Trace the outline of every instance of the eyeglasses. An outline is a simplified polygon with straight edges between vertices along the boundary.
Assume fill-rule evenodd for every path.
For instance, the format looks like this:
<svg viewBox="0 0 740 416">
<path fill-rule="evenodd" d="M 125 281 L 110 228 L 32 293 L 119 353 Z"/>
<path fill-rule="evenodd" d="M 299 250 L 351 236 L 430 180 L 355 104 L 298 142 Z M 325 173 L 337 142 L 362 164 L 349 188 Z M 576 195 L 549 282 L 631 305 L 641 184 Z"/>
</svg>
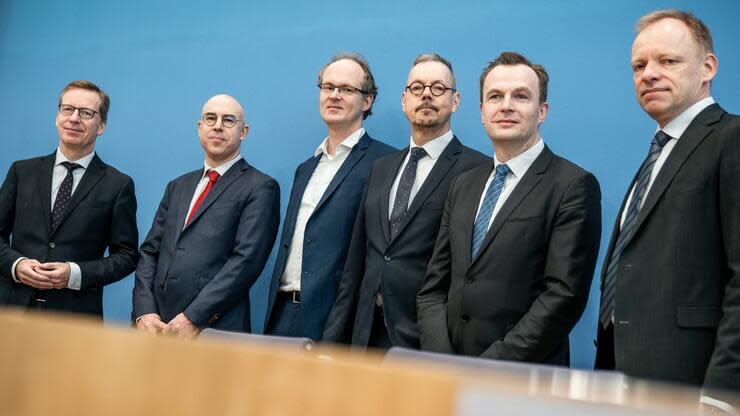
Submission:
<svg viewBox="0 0 740 416">
<path fill-rule="evenodd" d="M 440 96 L 444 95 L 447 90 L 456 91 L 456 89 L 447 87 L 441 82 L 436 82 L 430 85 L 428 84 L 424 84 L 418 81 L 416 81 L 405 87 L 408 91 L 417 96 L 421 96 L 426 88 L 429 87 L 431 94 L 435 96 Z"/>
<path fill-rule="evenodd" d="M 340 95 L 344 96 L 348 96 L 357 93 L 368 94 L 368 92 L 359 88 L 354 87 L 346 85 L 336 86 L 332 84 L 328 83 L 317 84 L 322 93 L 331 94 L 338 89 Z"/>
<path fill-rule="evenodd" d="M 77 107 L 70 105 L 62 104 L 58 106 L 59 110 L 59 113 L 65 116 L 72 116 L 77 109 L 78 114 L 81 119 L 88 120 L 92 119 L 98 112 L 94 110 L 87 108 L 81 107 Z"/>
<path fill-rule="evenodd" d="M 240 121 L 237 116 L 229 114 L 224 115 L 220 116 L 222 126 L 226 128 L 230 128 L 235 126 Z M 209 112 L 202 115 L 202 121 L 208 126 L 214 126 L 217 122 L 219 118 L 219 114 Z"/>
</svg>

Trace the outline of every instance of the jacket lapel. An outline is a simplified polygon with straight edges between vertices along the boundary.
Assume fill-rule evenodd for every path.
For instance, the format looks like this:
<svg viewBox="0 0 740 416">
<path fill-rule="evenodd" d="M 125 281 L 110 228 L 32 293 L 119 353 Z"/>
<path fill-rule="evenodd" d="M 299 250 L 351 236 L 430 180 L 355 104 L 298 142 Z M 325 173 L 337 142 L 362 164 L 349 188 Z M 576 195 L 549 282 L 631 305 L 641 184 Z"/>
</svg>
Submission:
<svg viewBox="0 0 740 416">
<path fill-rule="evenodd" d="M 294 229 L 301 203 L 303 194 L 304 194 L 308 183 L 320 160 L 321 156 L 314 156 L 304 162 L 298 167 L 292 187 L 291 194 L 285 216 L 285 221 L 282 236 L 282 243 L 287 249 L 293 234 Z"/>
<path fill-rule="evenodd" d="M 632 239 L 646 218 L 650 215 L 656 204 L 668 187 L 679 170 L 696 148 L 713 130 L 710 125 L 718 121 L 725 112 L 716 104 L 708 107 L 697 115 L 682 135 L 669 155 L 661 169 L 658 173 L 649 191 L 637 218 L 635 225 L 635 230 L 632 234 Z"/>
<path fill-rule="evenodd" d="M 412 201 L 406 214 L 401 222 L 397 236 L 401 234 L 407 225 L 416 214 L 427 199 L 437 188 L 440 183 L 447 175 L 449 171 L 456 162 L 462 149 L 462 145 L 456 137 L 453 138 L 442 153 L 417 193 Z"/>
<path fill-rule="evenodd" d="M 188 176 L 184 181 L 182 189 L 176 197 L 175 207 L 177 215 L 174 241 L 178 240 L 181 234 L 184 229 L 185 221 L 189 212 L 190 204 L 198 185 L 204 174 L 204 170 L 203 168 L 190 174 Z"/>
<path fill-rule="evenodd" d="M 194 223 L 198 220 L 198 219 L 229 186 L 246 171 L 249 167 L 246 161 L 242 158 L 231 167 L 227 171 L 223 176 L 217 180 L 215 184 L 194 214 L 189 224 L 187 224 L 183 231 L 184 233 Z"/>
<path fill-rule="evenodd" d="M 475 221 L 479 204 L 485 190 L 485 186 L 494 168 L 494 163 L 492 160 L 487 171 L 487 175 L 483 175 L 473 178 L 473 182 L 469 188 L 471 191 L 469 195 L 465 195 L 470 198 L 463 202 L 459 208 L 462 216 L 463 230 L 462 228 L 463 241 L 465 253 L 472 253 L 472 239 Z"/>
<path fill-rule="evenodd" d="M 56 155 L 56 151 L 50 155 L 43 157 L 39 164 L 39 170 L 36 179 L 37 179 L 38 195 L 39 194 L 47 230 L 50 236 L 52 231 L 50 222 L 51 204 L 51 192 L 53 171 Z"/>
<path fill-rule="evenodd" d="M 524 199 L 537 185 L 542 180 L 543 176 L 554 156 L 546 145 L 539 156 L 538 156 L 506 200 L 497 214 L 487 233 L 483 243 L 476 257 L 472 259 L 471 265 L 476 261 L 495 237 L 509 217 L 516 209 Z M 472 239 L 472 229 L 470 235 L 470 239 Z"/>
<path fill-rule="evenodd" d="M 389 215 L 390 193 L 392 187 L 400 168 L 404 161 L 409 150 L 408 146 L 407 148 L 401 151 L 394 153 L 388 161 L 388 168 L 384 169 L 386 177 L 385 176 L 381 190 L 380 205 L 379 212 L 381 216 L 381 226 L 385 239 L 386 243 L 390 243 Z"/>
<path fill-rule="evenodd" d="M 329 197 L 335 192 L 338 187 L 347 176 L 351 172 L 353 168 L 364 156 L 366 154 L 369 143 L 369 136 L 365 133 L 354 147 L 330 182 L 314 210 L 316 213 Z"/>
<path fill-rule="evenodd" d="M 106 173 L 106 166 L 96 154 L 91 161 L 84 173 L 67 206 L 61 216 L 57 228 L 57 230 L 75 208 L 87 195 L 93 188 L 103 177 Z"/>
</svg>

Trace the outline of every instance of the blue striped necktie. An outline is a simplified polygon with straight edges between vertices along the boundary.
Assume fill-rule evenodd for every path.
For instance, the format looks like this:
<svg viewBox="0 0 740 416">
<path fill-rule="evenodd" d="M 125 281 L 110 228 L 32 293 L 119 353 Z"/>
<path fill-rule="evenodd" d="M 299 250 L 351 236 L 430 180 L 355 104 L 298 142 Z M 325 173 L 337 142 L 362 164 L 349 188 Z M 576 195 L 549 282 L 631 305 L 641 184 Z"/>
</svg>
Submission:
<svg viewBox="0 0 740 416">
<path fill-rule="evenodd" d="M 664 146 L 672 138 L 660 130 L 654 136 L 648 155 L 640 169 L 639 174 L 634 186 L 632 195 L 625 219 L 622 225 L 608 264 L 601 295 L 601 303 L 599 316 L 602 327 L 606 329 L 611 321 L 614 312 L 615 304 L 616 282 L 620 256 L 622 252 L 636 230 L 635 228 L 636 220 L 642 205 L 654 166 Z"/>
<path fill-rule="evenodd" d="M 487 234 L 491 217 L 502 190 L 506 176 L 511 172 L 510 168 L 504 164 L 500 164 L 496 167 L 493 180 L 487 190 L 482 204 L 475 222 L 472 243 L 472 258 L 475 258 L 483 243 Z"/>
</svg>

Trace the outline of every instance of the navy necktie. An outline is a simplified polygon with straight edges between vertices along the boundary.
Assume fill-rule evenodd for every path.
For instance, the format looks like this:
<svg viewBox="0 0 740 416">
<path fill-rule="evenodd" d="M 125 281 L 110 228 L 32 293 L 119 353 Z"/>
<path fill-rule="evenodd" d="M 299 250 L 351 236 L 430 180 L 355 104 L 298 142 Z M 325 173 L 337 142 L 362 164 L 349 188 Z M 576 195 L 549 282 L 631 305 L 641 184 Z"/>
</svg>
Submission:
<svg viewBox="0 0 740 416">
<path fill-rule="evenodd" d="M 498 199 L 502 191 L 506 176 L 511 172 L 510 168 L 504 164 L 500 164 L 496 167 L 493 179 L 487 190 L 477 217 L 475 221 L 472 242 L 472 258 L 475 258 L 483 243 L 489 228 L 489 223 Z"/>
<path fill-rule="evenodd" d="M 611 321 L 614 312 L 617 274 L 620 256 L 623 250 L 636 230 L 635 228 L 636 220 L 642 205 L 654 166 L 664 146 L 672 138 L 665 133 L 659 130 L 654 137 L 648 154 L 640 169 L 634 188 L 625 219 L 622 225 L 608 264 L 601 296 L 601 303 L 599 317 L 602 327 L 606 329 Z"/>
<path fill-rule="evenodd" d="M 50 214 L 50 224 L 53 232 L 59 224 L 59 221 L 66 208 L 71 197 L 73 182 L 73 172 L 75 169 L 82 168 L 82 166 L 76 163 L 66 161 L 61 163 L 67 170 L 67 174 L 61 184 L 56 196 L 53 208 Z"/>
<path fill-rule="evenodd" d="M 395 238 L 400 228 L 402 222 L 407 212 L 412 187 L 415 179 L 418 163 L 421 158 L 428 154 L 422 147 L 414 147 L 410 149 L 410 157 L 401 175 L 397 189 L 393 207 L 390 219 L 390 233 L 391 239 Z"/>
</svg>

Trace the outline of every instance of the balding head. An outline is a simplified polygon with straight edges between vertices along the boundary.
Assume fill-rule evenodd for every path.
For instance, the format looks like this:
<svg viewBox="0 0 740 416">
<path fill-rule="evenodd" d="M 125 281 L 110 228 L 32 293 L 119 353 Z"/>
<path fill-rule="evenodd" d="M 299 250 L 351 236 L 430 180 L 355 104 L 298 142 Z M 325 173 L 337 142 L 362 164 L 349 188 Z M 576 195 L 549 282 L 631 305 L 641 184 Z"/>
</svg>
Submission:
<svg viewBox="0 0 740 416">
<path fill-rule="evenodd" d="M 245 139 L 249 129 L 244 119 L 244 112 L 240 103 L 234 98 L 225 94 L 220 94 L 211 98 L 204 104 L 201 118 L 198 122 L 198 128 L 201 144 L 205 152 L 206 161 L 210 167 L 215 168 L 231 160 L 239 154 L 241 141 Z"/>
</svg>

